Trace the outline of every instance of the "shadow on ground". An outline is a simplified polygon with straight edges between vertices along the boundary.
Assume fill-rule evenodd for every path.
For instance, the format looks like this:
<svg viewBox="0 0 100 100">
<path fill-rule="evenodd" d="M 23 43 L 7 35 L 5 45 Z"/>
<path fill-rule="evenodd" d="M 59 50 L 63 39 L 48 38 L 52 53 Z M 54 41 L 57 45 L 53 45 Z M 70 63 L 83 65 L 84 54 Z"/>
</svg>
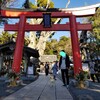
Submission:
<svg viewBox="0 0 100 100">
<path fill-rule="evenodd" d="M 89 87 L 87 88 L 81 89 L 74 86 L 70 85 L 69 90 L 74 99 L 75 100 L 100 100 L 100 83 L 98 83 L 94 82 L 96 83 L 89 81 Z"/>
<path fill-rule="evenodd" d="M 1 79 L 0 82 L 0 100 L 1 100 L 7 96 L 8 96 L 13 93 L 17 91 L 27 85 L 31 83 L 37 79 L 38 77 L 37 75 L 34 79 L 34 77 L 27 77 L 23 76 L 22 78 L 24 85 L 13 86 L 15 87 L 11 86 L 9 88 L 9 83 L 5 82 L 6 81 Z"/>
</svg>

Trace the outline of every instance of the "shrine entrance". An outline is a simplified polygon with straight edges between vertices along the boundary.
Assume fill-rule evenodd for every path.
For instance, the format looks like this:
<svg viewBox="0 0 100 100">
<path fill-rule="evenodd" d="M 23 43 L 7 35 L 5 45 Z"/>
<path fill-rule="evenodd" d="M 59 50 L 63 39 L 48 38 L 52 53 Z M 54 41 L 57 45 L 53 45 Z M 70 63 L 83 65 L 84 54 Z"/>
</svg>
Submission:
<svg viewBox="0 0 100 100">
<path fill-rule="evenodd" d="M 1 9 L 1 17 L 10 18 L 19 18 L 19 23 L 13 24 L 5 24 L 4 29 L 6 31 L 18 31 L 17 39 L 16 41 L 16 45 L 15 49 L 13 62 L 12 66 L 12 70 L 16 73 L 19 73 L 20 71 L 20 66 L 22 58 L 22 54 L 24 42 L 24 37 L 25 31 L 70 31 L 72 44 L 73 57 L 74 67 L 74 74 L 80 73 L 79 72 L 79 70 L 82 69 L 82 63 L 81 59 L 79 43 L 78 39 L 78 35 L 77 31 L 86 30 L 90 30 L 92 29 L 92 25 L 90 23 L 84 24 L 78 23 L 76 20 L 77 17 L 82 17 L 94 15 L 97 7 L 100 6 L 100 4 L 98 4 L 94 5 L 85 7 L 76 8 L 64 9 L 58 9 L 54 8 L 50 9 L 30 9 L 26 10 L 22 9 Z M 44 25 L 36 24 L 32 25 L 27 23 L 26 20 L 28 18 L 43 18 L 44 16 Z M 53 24 L 49 23 L 51 18 L 69 18 L 69 23 L 61 24 Z"/>
</svg>

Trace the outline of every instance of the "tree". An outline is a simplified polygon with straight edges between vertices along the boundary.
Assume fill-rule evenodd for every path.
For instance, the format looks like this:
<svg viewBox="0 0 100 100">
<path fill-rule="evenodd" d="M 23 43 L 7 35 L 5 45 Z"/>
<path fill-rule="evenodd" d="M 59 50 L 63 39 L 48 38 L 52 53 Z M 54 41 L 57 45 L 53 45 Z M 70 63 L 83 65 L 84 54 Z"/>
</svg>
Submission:
<svg viewBox="0 0 100 100">
<path fill-rule="evenodd" d="M 100 41 L 100 8 L 98 8 L 95 15 L 88 20 L 92 23 L 93 29 L 93 31 L 92 32 L 95 38 L 98 39 L 99 43 Z"/>
<path fill-rule="evenodd" d="M 58 41 L 56 39 L 52 39 L 48 41 L 47 40 L 46 46 L 46 50 L 45 48 L 44 54 L 45 54 L 48 55 L 46 54 L 51 55 L 56 53 L 54 52 L 58 50 L 57 49 Z"/>
<path fill-rule="evenodd" d="M 12 35 L 7 32 L 2 32 L 2 34 L 0 34 L 0 44 L 4 44 L 10 41 L 12 36 L 10 36 Z"/>
<path fill-rule="evenodd" d="M 90 31 L 82 31 L 81 38 L 80 37 L 81 47 L 81 53 L 83 54 L 83 58 L 86 58 L 82 60 L 84 60 L 91 59 L 89 58 L 93 59 L 98 57 L 99 55 L 100 57 L 100 8 L 98 8 L 95 15 L 87 18 L 86 20 L 88 20 L 85 22 L 90 22 L 92 25 L 92 31 L 88 32 Z"/>
<path fill-rule="evenodd" d="M 0 33 L 0 45 L 3 44 L 7 43 L 11 41 L 15 41 L 14 42 L 16 41 L 17 33 L 12 34 L 6 31 L 4 31 L 4 33 L 3 31 L 1 35 Z M 24 40 L 25 41 L 24 44 L 26 47 L 28 45 L 30 41 L 29 41 L 28 37 L 25 37 Z"/>
<path fill-rule="evenodd" d="M 89 19 L 89 20 L 92 24 L 93 29 L 91 33 L 92 33 L 92 41 L 90 43 L 90 49 L 93 48 L 92 51 L 95 55 L 96 56 L 98 56 L 99 55 L 100 57 L 100 8 L 98 8 L 95 15 L 90 18 Z M 94 43 L 94 47 L 93 45 Z"/>
<path fill-rule="evenodd" d="M 7 7 L 11 6 L 13 3 L 14 2 L 16 1 L 14 0 L 0 0 L 0 10 Z M 4 18 L 0 17 L 0 25 L 2 25 L 6 23 L 7 23 L 8 19 L 6 18 Z"/>
<path fill-rule="evenodd" d="M 72 49 L 71 42 L 71 38 L 70 38 L 63 36 L 59 38 L 61 39 L 58 41 L 56 39 L 52 39 L 48 41 L 47 40 L 46 46 L 45 53 L 46 55 L 49 54 L 47 55 L 55 54 L 59 56 L 60 49 L 61 50 L 65 50 L 68 55 L 72 56 Z"/>
<path fill-rule="evenodd" d="M 58 46 L 59 44 L 59 50 L 58 48 L 59 51 L 63 49 L 64 50 L 68 53 L 67 54 L 71 56 L 72 54 L 72 49 L 71 42 L 71 38 L 65 37 L 67 36 L 62 36 L 59 41 Z"/>
<path fill-rule="evenodd" d="M 38 41 L 36 45 L 36 38 L 35 40 L 36 36 L 35 36 L 37 33 L 35 32 L 30 32 L 30 36 L 31 38 L 34 33 L 34 37 L 33 36 L 32 42 L 34 40 L 33 44 L 34 42 L 33 46 L 35 46 L 33 48 L 37 49 L 39 52 L 40 56 L 44 54 L 45 46 L 46 48 L 46 43 L 48 39 L 48 38 L 52 37 L 52 35 L 56 32 L 52 31 L 53 32 L 47 31 L 48 32 L 44 31 L 42 31 L 38 32 L 38 34 Z M 30 7 L 36 7 L 37 6 L 37 8 L 54 8 L 54 3 L 52 1 L 48 2 L 50 0 L 37 0 L 37 4 L 36 2 L 37 5 L 32 5 L 34 6 L 31 5 Z M 35 24 L 41 24 L 43 21 L 43 19 L 39 19 L 41 18 L 37 19 L 31 19 L 30 23 Z M 59 19 L 52 19 L 52 23 L 55 23 L 56 24 L 60 22 L 61 20 L 61 18 L 57 18 Z M 28 45 L 31 46 L 33 45 Z"/>
<path fill-rule="evenodd" d="M 30 8 L 29 1 L 30 0 L 26 0 L 23 6 L 24 6 L 24 7 L 29 9 Z"/>
</svg>

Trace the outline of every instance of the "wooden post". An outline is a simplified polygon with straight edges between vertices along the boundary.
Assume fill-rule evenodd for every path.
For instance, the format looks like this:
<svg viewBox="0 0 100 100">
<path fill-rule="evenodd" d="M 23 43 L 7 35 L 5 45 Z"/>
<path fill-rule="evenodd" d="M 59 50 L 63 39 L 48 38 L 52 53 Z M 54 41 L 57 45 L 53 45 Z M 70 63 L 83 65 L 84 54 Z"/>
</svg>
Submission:
<svg viewBox="0 0 100 100">
<path fill-rule="evenodd" d="M 73 54 L 74 68 L 74 73 L 75 75 L 78 74 L 80 69 L 82 69 L 82 64 L 81 60 L 80 51 L 78 39 L 77 28 L 76 18 L 73 14 L 71 17 L 70 15 L 70 24 L 71 38 L 72 44 Z"/>
<path fill-rule="evenodd" d="M 19 73 L 20 71 L 20 67 L 22 59 L 23 49 L 24 44 L 24 40 L 25 28 L 26 18 L 23 14 L 22 16 L 21 14 L 18 28 L 18 33 L 17 37 L 15 50 L 14 54 L 14 58 L 12 66 L 12 70 L 16 73 Z"/>
</svg>

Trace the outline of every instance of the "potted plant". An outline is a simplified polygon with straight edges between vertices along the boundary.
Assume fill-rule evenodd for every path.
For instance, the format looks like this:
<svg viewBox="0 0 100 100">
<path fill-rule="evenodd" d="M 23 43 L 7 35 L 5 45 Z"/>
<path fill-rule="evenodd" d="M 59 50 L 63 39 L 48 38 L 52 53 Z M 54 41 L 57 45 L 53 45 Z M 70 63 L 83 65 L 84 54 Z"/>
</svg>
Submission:
<svg viewBox="0 0 100 100">
<path fill-rule="evenodd" d="M 77 86 L 80 88 L 85 88 L 86 87 L 86 83 L 88 72 L 86 71 L 80 70 L 80 71 L 75 77 L 75 78 L 77 82 Z"/>
<path fill-rule="evenodd" d="M 17 81 L 16 83 L 18 76 L 19 78 L 19 75 L 12 71 L 11 70 L 8 74 L 8 77 L 10 81 L 10 86 L 17 86 Z"/>
</svg>

